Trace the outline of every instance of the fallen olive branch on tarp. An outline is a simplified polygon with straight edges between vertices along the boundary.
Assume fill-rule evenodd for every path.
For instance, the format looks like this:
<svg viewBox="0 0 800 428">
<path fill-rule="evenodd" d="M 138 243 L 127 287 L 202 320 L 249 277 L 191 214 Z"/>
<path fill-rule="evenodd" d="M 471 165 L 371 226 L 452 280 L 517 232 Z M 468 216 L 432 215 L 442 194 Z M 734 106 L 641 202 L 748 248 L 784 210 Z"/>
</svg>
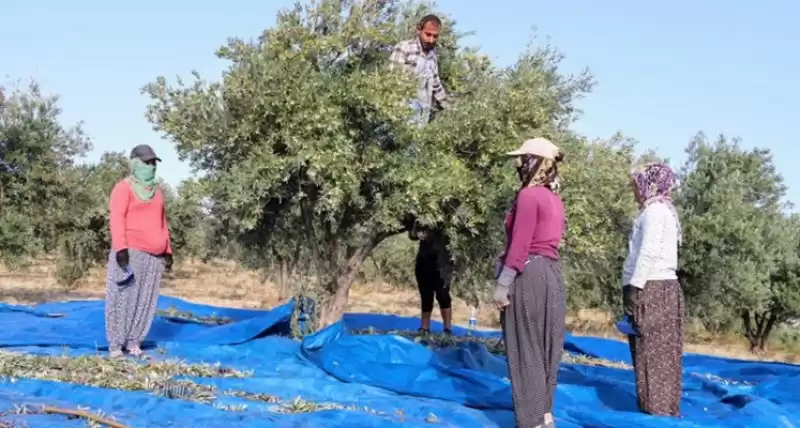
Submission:
<svg viewBox="0 0 800 428">
<path fill-rule="evenodd" d="M 303 413 L 327 410 L 340 410 L 366 412 L 374 415 L 405 420 L 405 415 L 399 410 L 394 414 L 382 412 L 362 406 L 333 403 L 318 403 L 298 397 L 286 401 L 272 395 L 238 390 L 220 391 L 214 386 L 177 378 L 182 377 L 211 378 L 247 378 L 254 374 L 250 371 L 241 371 L 216 364 L 190 364 L 177 360 L 154 361 L 145 363 L 130 359 L 109 359 L 97 355 L 73 357 L 65 356 L 46 356 L 0 351 L 0 381 L 14 383 L 23 378 L 61 382 L 126 391 L 139 391 L 170 399 L 178 399 L 209 405 L 222 411 L 237 412 L 247 411 L 247 404 L 226 404 L 219 401 L 220 397 L 230 397 L 257 403 L 272 404 L 267 411 L 279 413 Z M 38 405 L 23 405 L 0 412 L 0 428 L 25 428 L 24 422 L 4 420 L 4 417 L 14 414 L 58 414 L 73 418 L 86 419 L 92 427 L 128 428 L 122 424 L 99 413 L 80 408 L 70 409 Z M 373 329 L 352 331 L 358 335 L 393 334 L 407 338 L 428 347 L 435 349 L 471 342 L 482 343 L 490 352 L 502 356 L 505 351 L 502 339 L 438 334 L 422 334 L 406 331 L 392 331 L 380 332 Z M 564 353 L 562 361 L 571 364 L 598 366 L 629 370 L 629 364 L 585 356 Z M 689 373 L 708 381 L 727 384 L 749 384 L 748 382 L 725 379 L 711 374 Z M 430 423 L 438 422 L 438 418 L 431 414 L 425 420 Z"/>
<path fill-rule="evenodd" d="M 25 405 L 19 406 L 15 405 L 14 409 L 6 412 L 0 413 L 0 417 L 11 414 L 18 415 L 30 415 L 51 414 L 67 416 L 68 419 L 74 419 L 78 418 L 86 420 L 91 428 L 106 426 L 113 428 L 130 428 L 130 427 L 105 416 L 102 412 L 94 413 L 86 409 L 70 409 L 41 405 L 36 406 L 30 405 Z M 0 420 L 0 428 L 21 428 L 27 426 L 24 422 L 18 421 L 8 421 Z"/>
<path fill-rule="evenodd" d="M 129 428 L 128 426 L 107 418 L 82 410 L 77 410 L 57 408 L 55 407 L 43 406 L 41 411 L 46 414 L 57 414 L 80 418 L 88 420 L 92 425 L 99 424 L 114 428 Z"/>
<path fill-rule="evenodd" d="M 223 378 L 246 378 L 253 375 L 251 371 L 240 371 L 215 364 L 189 364 L 176 360 L 156 361 L 143 364 L 134 360 L 105 358 L 98 356 L 44 356 L 0 351 L 0 380 L 13 383 L 23 378 L 61 382 L 126 391 L 139 391 L 170 399 L 178 399 L 211 405 L 218 409 L 226 411 L 246 411 L 246 405 L 228 405 L 218 402 L 220 396 L 243 399 L 254 402 L 275 404 L 268 410 L 279 413 L 300 413 L 324 410 L 341 410 L 364 411 L 379 415 L 375 410 L 357 406 L 332 403 L 316 403 L 299 397 L 286 401 L 272 395 L 235 390 L 218 391 L 215 386 L 197 383 L 187 379 L 176 379 L 176 377 Z"/>
<path fill-rule="evenodd" d="M 470 343 L 479 343 L 485 346 L 490 353 L 501 356 L 505 356 L 506 352 L 504 342 L 502 338 L 489 338 L 473 336 L 456 336 L 444 334 L 424 334 L 413 331 L 381 331 L 370 328 L 370 329 L 353 330 L 351 333 L 359 335 L 395 335 L 406 338 L 420 344 L 433 349 L 439 349 Z M 623 362 L 609 360 L 581 355 L 567 353 L 565 352 L 562 357 L 562 362 L 566 363 L 607 367 L 625 369 L 632 369 L 630 365 Z"/>
<path fill-rule="evenodd" d="M 360 335 L 394 335 L 406 338 L 424 346 L 435 349 L 444 348 L 466 343 L 479 343 L 484 345 L 491 353 L 499 355 L 505 355 L 505 346 L 502 338 L 484 338 L 473 336 L 459 336 L 429 333 L 425 334 L 416 331 L 394 330 L 390 330 L 382 331 L 371 328 L 366 329 L 350 330 L 351 334 Z"/>
<path fill-rule="evenodd" d="M 171 306 L 164 310 L 159 310 L 158 315 L 164 318 L 185 322 L 191 322 L 209 325 L 213 326 L 230 324 L 234 321 L 227 317 L 219 317 L 214 314 L 207 316 L 202 316 L 196 315 L 190 311 L 182 311 L 174 306 Z"/>
<path fill-rule="evenodd" d="M 497 355 L 504 356 L 506 351 L 502 338 L 489 338 L 473 336 L 456 336 L 444 334 L 420 333 L 416 331 L 402 330 L 379 330 L 372 328 L 351 330 L 350 334 L 363 335 L 395 335 L 406 338 L 431 349 L 438 349 L 455 346 L 466 343 L 479 343 L 485 346 L 490 353 Z M 210 325 L 222 325 L 234 322 L 229 318 L 212 316 L 199 316 L 187 311 L 181 311 L 173 306 L 158 313 L 163 317 L 195 322 Z M 633 368 L 630 364 L 619 361 L 615 361 L 577 354 L 565 353 L 561 356 L 564 363 L 615 368 L 629 370 Z M 715 375 L 692 372 L 690 375 L 723 384 L 738 384 L 749 385 L 749 382 L 726 379 Z"/>
<path fill-rule="evenodd" d="M 442 334 L 421 334 L 415 331 L 392 330 L 380 331 L 373 328 L 352 330 L 351 334 L 362 335 L 395 335 L 403 337 L 430 348 L 437 349 L 455 346 L 462 343 L 481 343 L 492 353 L 498 355 L 505 355 L 505 347 L 502 338 L 484 338 L 473 336 L 457 336 Z M 230 318 L 213 315 L 205 316 L 200 316 L 188 311 L 182 311 L 171 305 L 168 309 L 157 312 L 161 317 L 187 322 L 192 322 L 215 326 L 228 324 L 233 322 Z M 568 354 L 565 353 L 562 362 L 628 369 L 632 368 L 628 364 L 585 356 Z"/>
<path fill-rule="evenodd" d="M 432 349 L 440 349 L 455 346 L 466 343 L 481 343 L 493 354 L 504 357 L 506 352 L 504 341 L 500 338 L 484 338 L 473 336 L 454 336 L 441 333 L 435 334 L 429 333 L 425 334 L 414 331 L 380 331 L 369 327 L 369 329 L 351 330 L 351 334 L 364 335 L 394 335 L 401 336 Z M 633 365 L 620 361 L 615 361 L 578 354 L 563 352 L 562 357 L 562 363 L 613 368 L 627 370 L 633 370 Z M 688 375 L 712 382 L 727 385 L 752 385 L 752 382 L 724 378 L 713 374 L 693 372 Z"/>
</svg>

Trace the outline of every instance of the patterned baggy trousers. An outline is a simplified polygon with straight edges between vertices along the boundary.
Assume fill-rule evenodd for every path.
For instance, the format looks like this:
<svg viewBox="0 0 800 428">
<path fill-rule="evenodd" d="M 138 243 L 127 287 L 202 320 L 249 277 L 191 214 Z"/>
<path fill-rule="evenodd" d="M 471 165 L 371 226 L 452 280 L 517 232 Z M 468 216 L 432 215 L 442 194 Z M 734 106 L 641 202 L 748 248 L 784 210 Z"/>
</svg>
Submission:
<svg viewBox="0 0 800 428">
<path fill-rule="evenodd" d="M 110 351 L 119 350 L 123 347 L 138 346 L 145 340 L 156 314 L 161 280 L 164 269 L 164 262 L 163 258 L 133 249 L 129 249 L 130 266 L 134 275 L 133 281 L 125 285 L 118 285 L 115 280 L 124 276 L 116 261 L 114 251 L 109 254 L 106 298 L 105 303 L 105 323 L 107 339 Z"/>
<path fill-rule="evenodd" d="M 517 277 L 509 291 L 510 303 L 501 314 L 511 382 L 516 421 L 519 428 L 534 428 L 544 425 L 544 415 L 552 412 L 554 395 L 557 383 L 557 375 L 563 350 L 566 314 L 566 298 L 564 282 L 559 262 L 540 256 L 531 256 L 523 273 Z"/>
<path fill-rule="evenodd" d="M 680 283 L 676 280 L 647 281 L 645 286 L 638 294 L 638 300 L 633 314 L 635 323 L 639 332 L 639 336 L 629 336 L 629 342 L 635 373 L 638 407 L 645 413 L 662 416 L 679 416 L 682 384 L 682 359 L 684 336 L 684 298 Z"/>
</svg>

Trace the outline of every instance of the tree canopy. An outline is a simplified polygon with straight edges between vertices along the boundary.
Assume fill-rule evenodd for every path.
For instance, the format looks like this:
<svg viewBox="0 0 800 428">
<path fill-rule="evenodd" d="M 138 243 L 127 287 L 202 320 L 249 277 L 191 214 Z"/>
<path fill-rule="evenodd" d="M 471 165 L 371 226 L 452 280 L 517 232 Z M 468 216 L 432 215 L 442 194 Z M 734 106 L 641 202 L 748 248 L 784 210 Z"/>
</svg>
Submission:
<svg viewBox="0 0 800 428">
<path fill-rule="evenodd" d="M 744 150 L 738 142 L 721 137 L 711 143 L 700 133 L 687 148 L 687 160 L 681 173 L 681 186 L 677 198 L 684 222 L 686 244 L 682 252 L 682 266 L 687 294 L 693 302 L 692 312 L 713 329 L 726 328 L 740 319 L 753 348 L 763 348 L 766 338 L 775 324 L 798 316 L 797 293 L 800 289 L 796 279 L 799 239 L 797 217 L 785 215 L 784 199 L 786 188 L 780 175 L 776 172 L 769 151 L 762 149 Z"/>
<path fill-rule="evenodd" d="M 530 48 L 512 68 L 499 68 L 473 50 L 460 47 L 454 21 L 445 18 L 441 55 L 454 105 L 422 130 L 412 124 L 406 102 L 415 91 L 411 77 L 388 67 L 388 53 L 396 42 L 415 36 L 411 30 L 428 9 L 421 7 L 370 1 L 324 1 L 280 13 L 277 24 L 255 41 L 232 39 L 216 53 L 231 64 L 220 82 L 169 83 L 161 77 L 145 89 L 153 100 L 148 114 L 156 129 L 165 133 L 195 168 L 206 173 L 205 183 L 221 214 L 237 230 L 263 247 L 268 240 L 290 234 L 307 242 L 321 287 L 332 297 L 322 318 L 327 322 L 337 320 L 346 304 L 349 288 L 369 253 L 385 239 L 407 230 L 406 218 L 446 229 L 453 242 L 458 282 L 468 288 L 485 279 L 490 257 L 486 250 L 498 251 L 501 241 L 485 246 L 485 234 L 499 228 L 498 215 L 506 208 L 514 182 L 500 156 L 524 137 L 538 134 L 556 137 L 569 134 L 567 126 L 574 118 L 574 100 L 591 87 L 588 76 L 567 77 L 557 73 L 558 54 L 548 49 Z"/>
</svg>

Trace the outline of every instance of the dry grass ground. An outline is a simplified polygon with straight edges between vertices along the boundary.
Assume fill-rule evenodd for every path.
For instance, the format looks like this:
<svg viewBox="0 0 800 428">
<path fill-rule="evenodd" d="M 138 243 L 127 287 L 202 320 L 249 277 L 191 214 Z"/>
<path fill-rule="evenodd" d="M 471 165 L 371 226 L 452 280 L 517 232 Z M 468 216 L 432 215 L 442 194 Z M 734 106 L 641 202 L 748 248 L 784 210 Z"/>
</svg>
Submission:
<svg viewBox="0 0 800 428">
<path fill-rule="evenodd" d="M 166 277 L 162 289 L 163 294 L 182 298 L 196 302 L 219 306 L 250 308 L 268 308 L 284 302 L 288 297 L 274 284 L 263 281 L 256 273 L 245 271 L 230 262 L 212 262 L 207 264 L 189 263 L 182 265 Z M 56 283 L 54 275 L 55 266 L 50 260 L 37 260 L 24 270 L 11 272 L 0 265 L 0 301 L 16 304 L 30 304 L 48 301 L 103 298 L 104 293 L 104 269 L 97 269 L 77 286 L 68 290 Z M 418 298 L 413 287 L 402 288 L 384 284 L 357 284 L 351 292 L 348 311 L 418 316 Z M 798 353 L 775 350 L 756 356 L 749 352 L 745 340 L 736 336 L 710 337 L 688 331 L 686 351 L 737 358 L 800 362 Z M 575 333 L 619 340 L 624 339 L 614 329 L 611 315 L 602 312 L 585 310 L 568 317 L 569 329 Z M 485 328 L 498 328 L 497 311 L 487 307 L 478 313 L 478 325 Z M 467 305 L 458 300 L 454 305 L 454 319 L 457 324 L 466 325 L 469 314 Z"/>
</svg>

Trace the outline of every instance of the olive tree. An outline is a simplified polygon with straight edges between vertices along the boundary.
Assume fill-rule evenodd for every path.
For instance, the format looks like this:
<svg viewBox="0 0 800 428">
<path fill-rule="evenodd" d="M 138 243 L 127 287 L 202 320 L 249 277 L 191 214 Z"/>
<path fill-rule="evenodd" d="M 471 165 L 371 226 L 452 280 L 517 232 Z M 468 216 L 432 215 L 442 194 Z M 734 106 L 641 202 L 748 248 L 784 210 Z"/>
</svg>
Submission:
<svg viewBox="0 0 800 428">
<path fill-rule="evenodd" d="M 83 134 L 80 123 L 68 129 L 59 122 L 61 111 L 58 105 L 58 97 L 45 95 L 35 82 L 28 86 L 7 91 L 0 98 L 0 208 L 0 258 L 5 262 L 22 262 L 27 258 L 43 251 L 54 251 L 58 249 L 66 217 L 59 215 L 75 202 L 71 198 L 77 185 L 77 163 L 91 148 L 90 140 Z"/>
<path fill-rule="evenodd" d="M 763 350 L 773 327 L 797 314 L 797 298 L 799 291 L 797 277 L 798 224 L 796 219 L 786 216 L 784 199 L 786 187 L 774 166 L 769 149 L 744 150 L 736 139 L 732 141 L 722 136 L 713 142 L 700 133 L 687 148 L 688 158 L 680 175 L 681 185 L 676 199 L 680 208 L 684 224 L 685 244 L 681 252 L 683 281 L 685 285 L 691 314 L 700 318 L 710 330 L 721 330 L 741 326 L 753 350 Z"/>
<path fill-rule="evenodd" d="M 297 250 L 286 240 L 294 240 L 313 264 L 321 298 L 321 325 L 337 321 L 346 307 L 349 291 L 368 255 L 386 238 L 405 232 L 412 223 L 441 227 L 450 235 L 455 269 L 455 291 L 463 295 L 479 296 L 490 274 L 491 259 L 501 246 L 502 214 L 512 199 L 516 177 L 500 155 L 527 138 L 540 135 L 559 140 L 570 136 L 568 126 L 578 113 L 573 102 L 591 87 L 589 75 L 565 76 L 557 70 L 561 55 L 549 47 L 530 46 L 513 66 L 501 69 L 478 51 L 461 46 L 455 22 L 444 15 L 440 47 L 442 77 L 453 104 L 422 129 L 412 126 L 406 101 L 415 94 L 415 78 L 387 65 L 393 44 L 414 36 L 413 28 L 432 5 L 371 0 L 321 0 L 279 12 L 276 24 L 255 40 L 232 38 L 215 53 L 230 64 L 219 81 L 206 81 L 196 73 L 189 84 L 160 77 L 142 89 L 152 98 L 147 114 L 155 129 L 172 141 L 180 156 L 205 175 L 203 181 L 224 222 L 255 251 L 286 245 L 285 255 Z"/>
</svg>

